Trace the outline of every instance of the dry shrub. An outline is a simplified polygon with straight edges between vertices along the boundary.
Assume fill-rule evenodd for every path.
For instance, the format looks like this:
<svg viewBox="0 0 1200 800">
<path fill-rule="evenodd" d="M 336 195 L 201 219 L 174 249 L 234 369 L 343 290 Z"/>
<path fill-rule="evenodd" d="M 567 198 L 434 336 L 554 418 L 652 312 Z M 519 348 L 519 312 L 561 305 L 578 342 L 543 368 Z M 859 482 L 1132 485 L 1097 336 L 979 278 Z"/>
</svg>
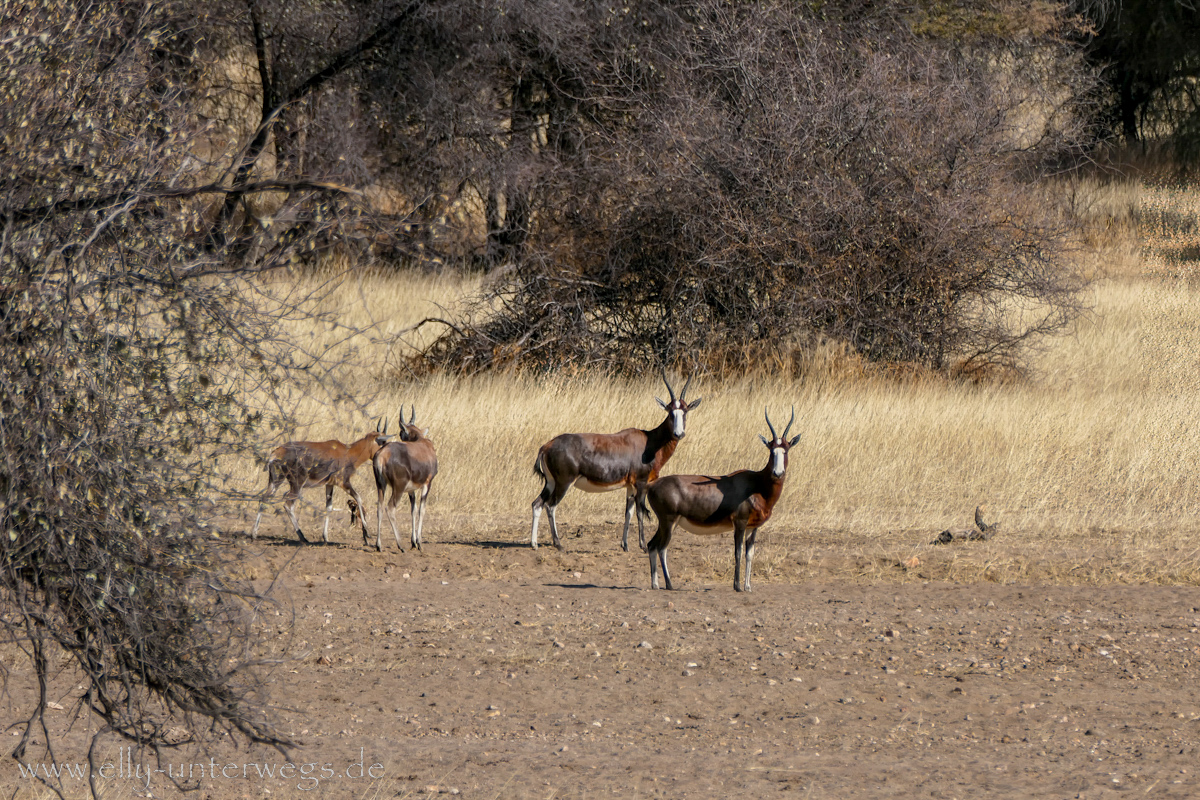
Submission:
<svg viewBox="0 0 1200 800">
<path fill-rule="evenodd" d="M 1063 328 L 1080 309 L 1067 251 L 1072 223 L 1037 179 L 1043 167 L 1068 155 L 1084 135 L 1081 118 L 1068 110 L 1084 80 L 1067 51 L 1045 44 L 1028 62 L 1069 77 L 1040 102 L 1058 104 L 1031 138 L 1028 103 L 1034 81 L 1020 70 L 997 68 L 995 58 L 911 35 L 903 22 L 877 15 L 817 22 L 791 3 L 743 6 L 696 2 L 675 27 L 641 54 L 653 79 L 643 91 L 647 110 L 591 151 L 591 172 L 575 170 L 541 186 L 548 199 L 530 224 L 526 252 L 512 259 L 474 311 L 425 352 L 426 365 L 470 373 L 518 365 L 544 371 L 574 365 L 631 373 L 663 360 L 735 373 L 792 362 L 795 352 L 823 339 L 843 341 L 869 362 L 909 362 L 940 371 L 961 360 L 1014 364 L 1031 341 Z"/>
</svg>

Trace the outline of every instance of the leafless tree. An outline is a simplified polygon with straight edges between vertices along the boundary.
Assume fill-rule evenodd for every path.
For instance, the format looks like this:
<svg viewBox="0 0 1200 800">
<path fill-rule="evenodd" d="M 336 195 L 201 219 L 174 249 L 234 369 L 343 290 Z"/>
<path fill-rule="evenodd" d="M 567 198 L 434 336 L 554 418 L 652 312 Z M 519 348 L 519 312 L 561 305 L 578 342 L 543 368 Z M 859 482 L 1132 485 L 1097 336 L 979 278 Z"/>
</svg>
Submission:
<svg viewBox="0 0 1200 800">
<path fill-rule="evenodd" d="M 1065 256 L 1072 231 L 1039 180 L 1086 144 L 1086 118 L 1078 112 L 1088 76 L 1051 24 L 1030 44 L 1001 37 L 963 42 L 917 35 L 907 17 L 853 7 L 840 17 L 828 9 L 817 18 L 795 3 L 736 5 L 699 2 L 675 5 L 676 21 L 639 45 L 645 75 L 624 125 L 592 138 L 589 171 L 567 169 L 541 204 L 530 240 L 537 242 L 492 289 L 473 316 L 456 322 L 425 354 L 427 364 L 471 371 L 515 363 L 546 368 L 569 363 L 637 372 L 646 363 L 677 359 L 720 370 L 747 363 L 784 362 L 819 337 L 841 340 L 870 360 L 912 362 L 940 370 L 961 362 L 1017 362 L 1025 346 L 1063 327 L 1079 309 L 1076 279 Z M 1031 65 L 1054 80 L 1029 80 Z"/>
<path fill-rule="evenodd" d="M 388 19 L 335 50 L 316 51 L 309 76 L 284 85 L 272 75 L 259 10 L 254 4 L 42 1 L 4 5 L 0 20 L 0 328 L 0 635 L 27 654 L 39 689 L 12 755 L 23 759 L 35 738 L 54 747 L 45 719 L 49 682 L 66 658 L 81 675 L 77 709 L 102 722 L 91 753 L 107 735 L 150 750 L 195 744 L 220 731 L 282 749 L 292 744 L 266 714 L 261 682 L 279 643 L 263 639 L 260 619 L 270 596 L 228 576 L 229 553 L 213 535 L 212 519 L 228 496 L 212 472 L 217 457 L 257 447 L 270 410 L 252 399 L 301 376 L 294 347 L 278 338 L 280 316 L 302 311 L 294 299 L 269 294 L 260 276 L 341 238 L 356 220 L 359 191 L 346 185 L 346 176 L 316 162 L 271 166 L 277 118 L 348 69 L 389 34 Z"/>
</svg>

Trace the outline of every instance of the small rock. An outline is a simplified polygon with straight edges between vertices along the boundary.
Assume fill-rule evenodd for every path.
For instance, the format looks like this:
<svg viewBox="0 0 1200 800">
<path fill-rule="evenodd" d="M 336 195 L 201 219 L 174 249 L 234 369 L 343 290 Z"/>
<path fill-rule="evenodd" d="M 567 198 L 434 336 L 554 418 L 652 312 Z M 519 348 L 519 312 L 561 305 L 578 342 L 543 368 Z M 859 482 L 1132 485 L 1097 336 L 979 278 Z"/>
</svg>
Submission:
<svg viewBox="0 0 1200 800">
<path fill-rule="evenodd" d="M 691 670 L 685 669 L 681 672 L 684 677 L 690 677 L 694 674 Z"/>
<path fill-rule="evenodd" d="M 642 641 L 638 646 L 638 648 L 645 649 L 650 650 L 648 649 L 653 649 L 653 645 L 647 641 Z"/>
</svg>

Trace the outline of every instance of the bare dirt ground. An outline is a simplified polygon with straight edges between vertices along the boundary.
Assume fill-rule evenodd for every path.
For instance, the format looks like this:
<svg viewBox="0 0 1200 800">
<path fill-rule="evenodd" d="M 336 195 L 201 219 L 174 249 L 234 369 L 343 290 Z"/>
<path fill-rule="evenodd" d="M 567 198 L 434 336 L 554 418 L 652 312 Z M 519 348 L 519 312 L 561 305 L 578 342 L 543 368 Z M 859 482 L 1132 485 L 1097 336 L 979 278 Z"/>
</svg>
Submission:
<svg viewBox="0 0 1200 800">
<path fill-rule="evenodd" d="M 731 580 L 711 578 L 713 562 L 731 561 L 731 544 L 678 533 L 671 549 L 676 592 L 650 592 L 647 559 L 639 552 L 621 553 L 614 525 L 569 526 L 566 551 L 517 545 L 517 530 L 489 535 L 429 525 L 423 553 L 364 550 L 348 528 L 335 528 L 336 545 L 297 547 L 276 520 L 246 564 L 263 583 L 280 567 L 281 631 L 296 612 L 290 659 L 274 672 L 273 692 L 284 727 L 304 743 L 286 758 L 273 751 L 224 747 L 169 760 L 178 769 L 202 765 L 199 797 L 214 800 L 263 796 L 350 798 L 453 796 L 486 798 L 725 797 L 782 794 L 806 797 L 1196 797 L 1200 722 L 1195 680 L 1200 661 L 1200 591 L 1191 587 L 1018 585 L 835 579 L 781 556 L 749 595 L 734 593 Z M 174 796 L 164 773 L 131 778 L 115 742 L 108 752 L 109 775 L 98 783 L 110 797 Z M 64 675 L 54 725 L 58 759 L 83 761 L 84 721 L 69 728 L 71 681 Z M 8 796 L 42 798 L 48 794 L 5 760 L 0 775 Z M 0 719 L 15 720 L 23 696 L 21 666 L 9 675 L 9 696 L 0 703 Z M 82 781 L 66 779 L 68 795 L 83 793 Z"/>
</svg>

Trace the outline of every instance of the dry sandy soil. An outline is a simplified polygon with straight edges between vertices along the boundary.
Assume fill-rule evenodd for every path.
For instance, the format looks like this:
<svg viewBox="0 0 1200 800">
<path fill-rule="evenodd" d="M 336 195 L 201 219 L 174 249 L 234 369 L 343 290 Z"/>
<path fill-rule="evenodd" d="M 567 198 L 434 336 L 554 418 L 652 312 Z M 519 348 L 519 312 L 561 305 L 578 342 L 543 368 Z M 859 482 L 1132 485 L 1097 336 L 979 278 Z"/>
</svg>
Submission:
<svg viewBox="0 0 1200 800">
<path fill-rule="evenodd" d="M 273 751 L 216 746 L 188 762 L 226 775 L 199 781 L 201 798 L 281 797 L 376 798 L 442 796 L 512 798 L 800 796 L 822 798 L 867 797 L 1198 797 L 1200 721 L 1195 678 L 1200 662 L 1200 591 L 1191 587 L 1120 586 L 1082 587 L 835 579 L 784 560 L 748 594 L 734 593 L 730 581 L 703 580 L 715 556 L 731 559 L 731 544 L 678 533 L 671 550 L 677 590 L 650 592 L 646 556 L 619 551 L 613 525 L 569 526 L 565 551 L 516 545 L 521 532 L 457 533 L 428 522 L 424 552 L 364 550 L 344 526 L 335 530 L 335 545 L 296 547 L 277 522 L 259 540 L 251 568 L 263 582 L 282 567 L 279 595 L 297 616 L 289 660 L 274 673 L 272 692 L 285 728 L 304 744 L 287 759 Z M 59 760 L 82 759 L 83 721 L 67 731 L 71 683 L 64 677 L 55 725 Z M 114 743 L 108 777 L 98 783 L 112 797 L 146 796 L 141 780 L 122 776 Z M 5 761 L 0 780 L 18 798 L 48 796 Z M 16 720 L 25 672 L 13 672 L 0 715 Z M 172 796 L 165 774 L 153 774 L 153 796 Z M 81 794 L 82 782 L 67 779 L 68 794 Z"/>
</svg>

